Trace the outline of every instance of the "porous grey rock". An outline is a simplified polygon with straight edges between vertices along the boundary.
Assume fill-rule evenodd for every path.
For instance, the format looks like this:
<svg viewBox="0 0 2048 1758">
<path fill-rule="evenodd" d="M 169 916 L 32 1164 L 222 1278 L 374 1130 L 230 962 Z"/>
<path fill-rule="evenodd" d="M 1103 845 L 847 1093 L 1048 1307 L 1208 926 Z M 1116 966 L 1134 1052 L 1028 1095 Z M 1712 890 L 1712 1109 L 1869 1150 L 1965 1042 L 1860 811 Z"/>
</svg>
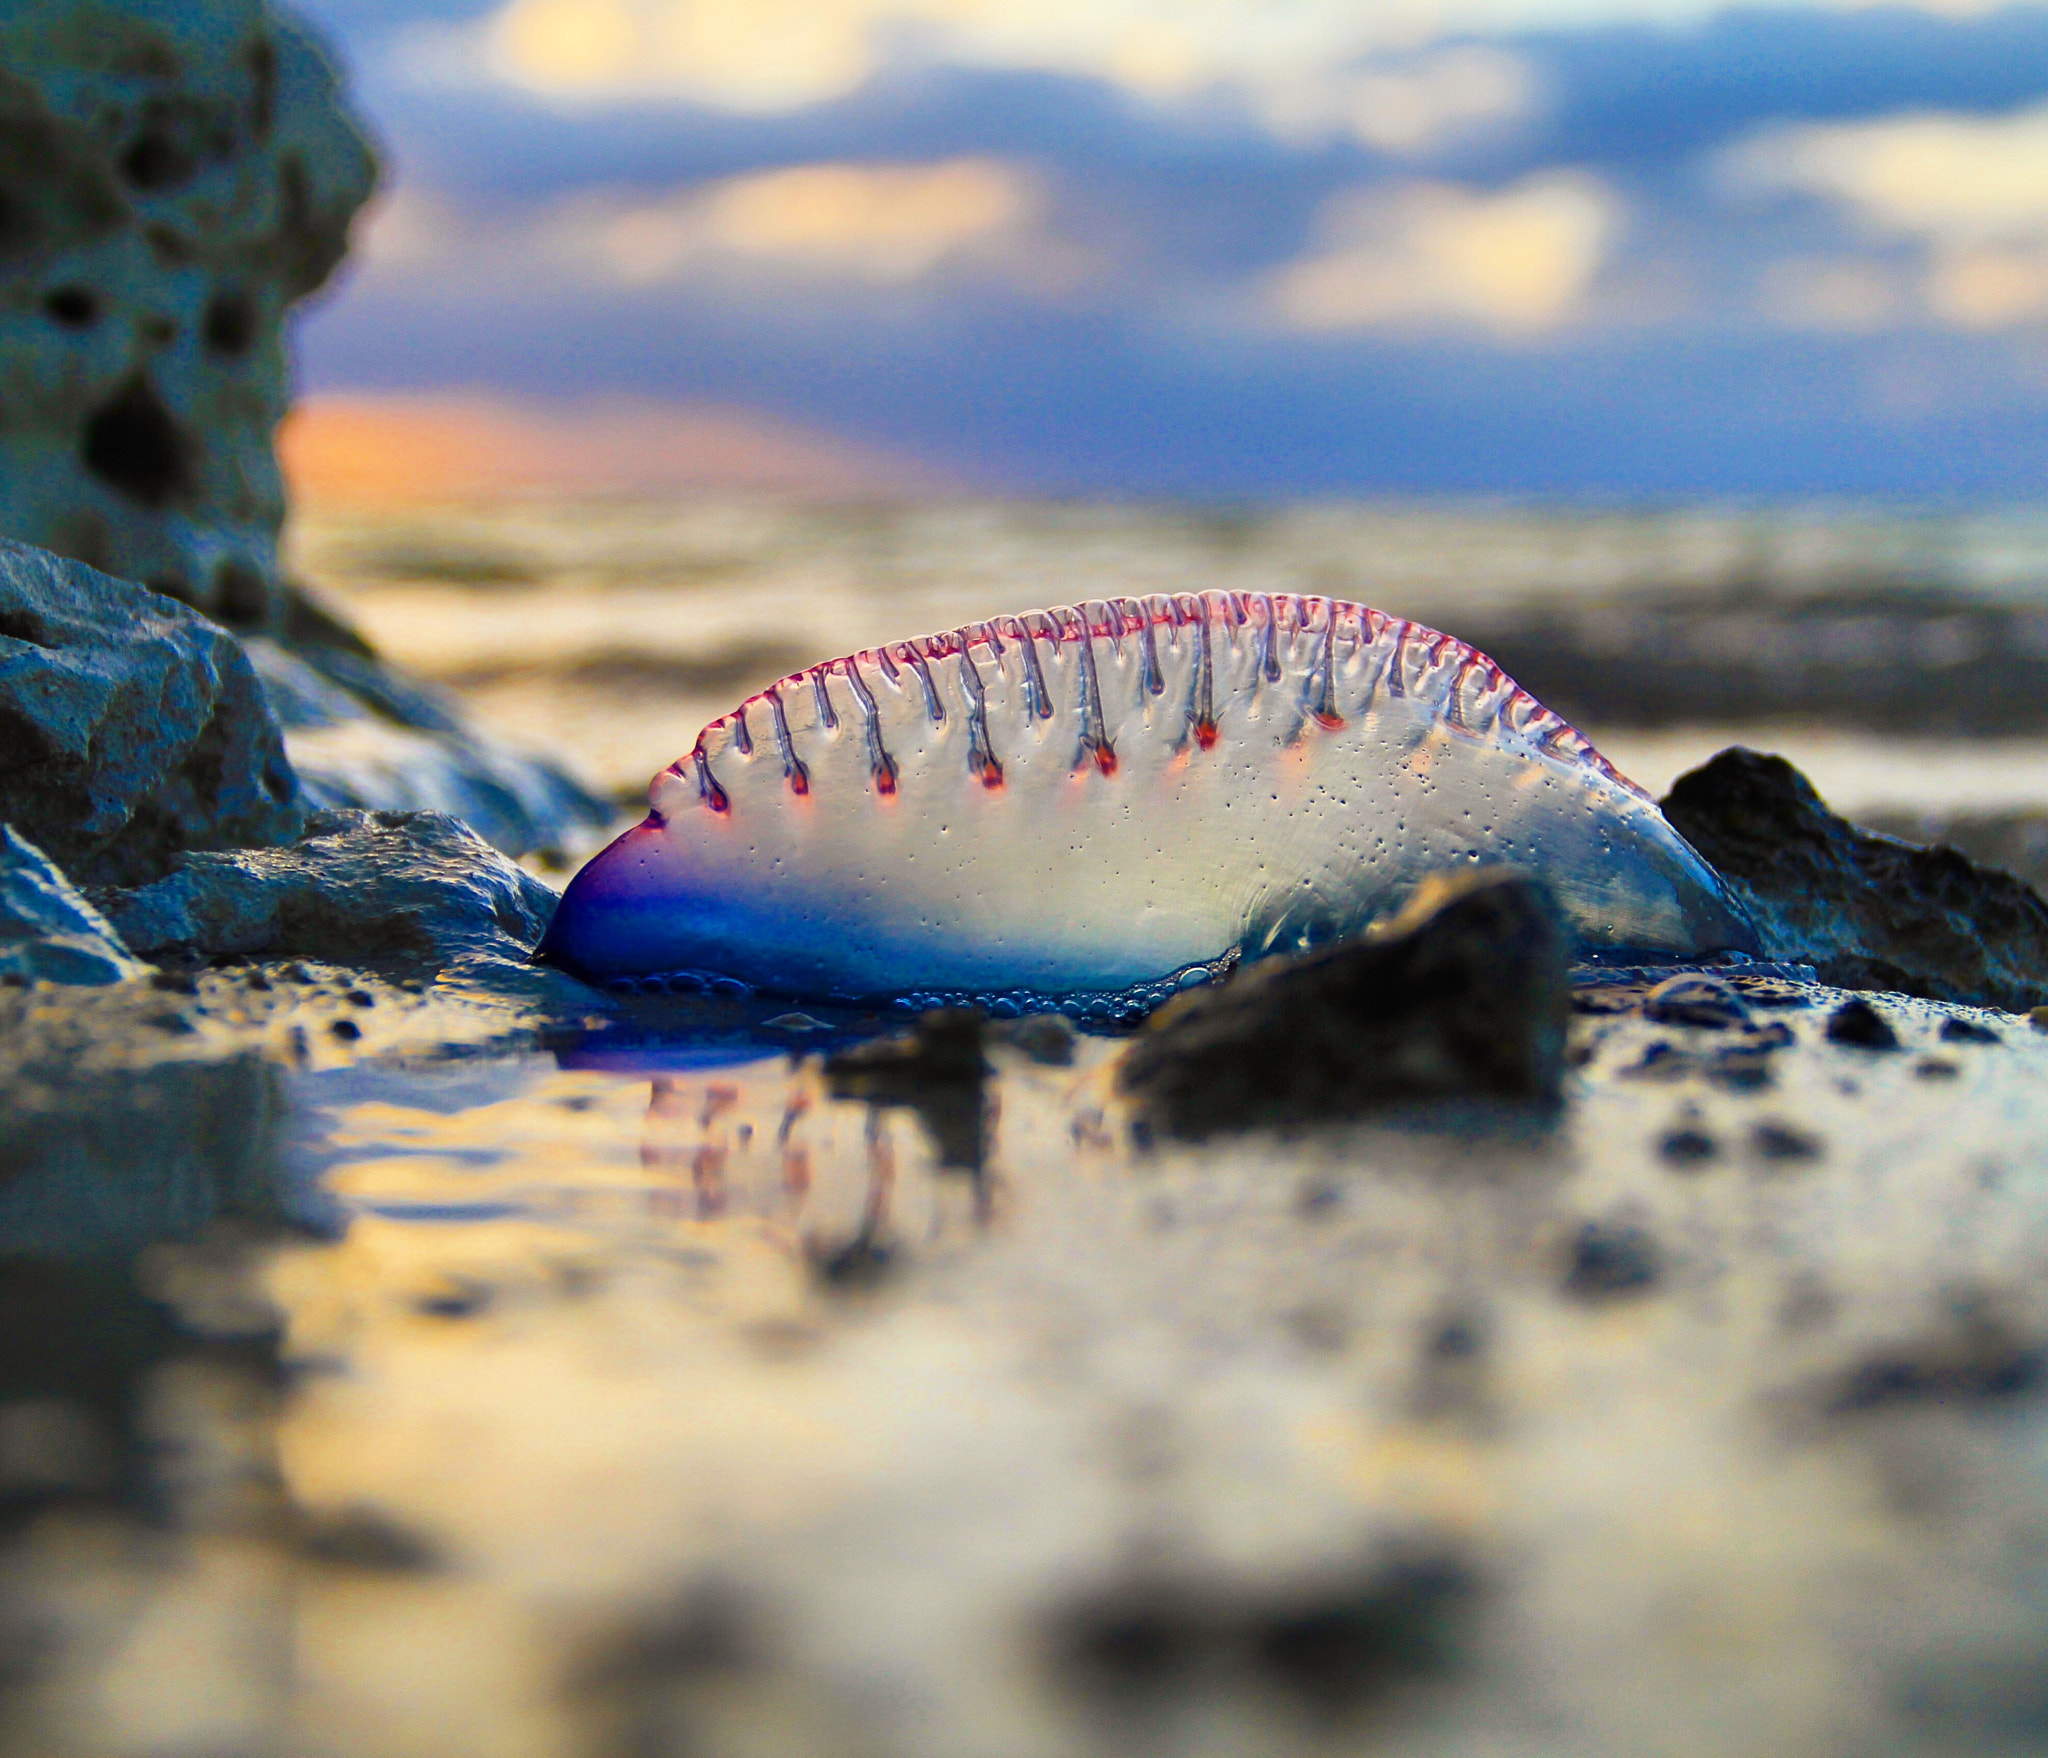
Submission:
<svg viewBox="0 0 2048 1758">
<path fill-rule="evenodd" d="M 282 326 L 289 308 L 323 283 L 344 254 L 350 221 L 375 184 L 375 159 L 326 59 L 303 25 L 263 0 L 213 0 L 177 7 L 144 0 L 20 0 L 0 6 L 0 531 L 184 599 L 237 627 L 277 626 L 283 616 L 276 552 L 285 499 L 271 440 L 289 392 Z"/>
<path fill-rule="evenodd" d="M 2048 904 L 2023 882 L 1948 847 L 1923 848 L 1859 829 L 1831 812 L 1804 776 L 1785 759 L 1734 746 L 1677 780 L 1661 805 L 1664 815 L 1748 902 L 1769 957 L 1811 962 L 1825 982 L 1844 988 L 1893 991 L 1935 1000 L 2025 1011 L 2048 1000 Z"/>
<path fill-rule="evenodd" d="M 70 985 L 107 984 L 145 975 L 150 968 L 132 956 L 103 916 L 72 887 L 59 868 L 8 824 L 0 823 L 0 974 Z"/>
<path fill-rule="evenodd" d="M 303 811 L 282 736 L 243 649 L 226 631 L 168 598 L 46 553 L 0 539 L 0 817 L 16 824 L 81 884 L 132 884 L 160 877 L 180 851 L 258 845 L 288 840 L 302 827 Z"/>
<path fill-rule="evenodd" d="M 556 896 L 457 821 L 442 814 L 339 811 L 314 814 L 301 838 L 285 847 L 187 854 L 172 875 L 144 888 L 95 892 L 95 900 L 130 946 L 145 954 L 305 956 L 347 966 L 417 974 L 451 971 L 486 977 L 522 965 L 552 913 Z"/>
<path fill-rule="evenodd" d="M 1299 957 L 1269 959 L 1242 969 L 1218 989 L 1192 991 L 1160 1011 L 1132 1046 L 1117 1080 L 1155 1127 L 1196 1140 L 1218 1132 L 1358 1116 L 1395 1101 L 1461 1096 L 1548 1104 L 1560 1096 L 1570 1003 L 1567 944 L 1541 883 L 1496 869 L 1428 881 L 1396 918 L 1356 939 Z"/>
</svg>

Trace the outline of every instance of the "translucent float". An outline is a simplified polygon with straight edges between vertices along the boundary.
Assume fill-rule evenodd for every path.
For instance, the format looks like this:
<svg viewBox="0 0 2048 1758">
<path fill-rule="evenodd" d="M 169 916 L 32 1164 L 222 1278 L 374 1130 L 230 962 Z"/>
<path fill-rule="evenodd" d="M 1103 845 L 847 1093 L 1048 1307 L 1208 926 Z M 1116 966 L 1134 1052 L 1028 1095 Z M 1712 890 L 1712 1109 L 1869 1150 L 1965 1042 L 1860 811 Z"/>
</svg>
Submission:
<svg viewBox="0 0 2048 1758">
<path fill-rule="evenodd" d="M 1316 597 L 1208 593 L 1109 600 L 1003 617 L 842 657 L 784 678 L 705 727 L 692 751 L 653 781 L 650 814 L 576 874 L 538 955 L 592 980 L 637 989 L 752 991 L 822 1000 L 1128 1010 L 1224 972 L 1237 960 L 1308 947 L 1356 932 L 1396 910 L 1427 873 L 1483 864 L 1529 870 L 1549 883 L 1583 955 L 1667 960 L 1757 949 L 1754 931 L 1720 879 L 1591 743 L 1461 640 L 1361 605 Z"/>
</svg>

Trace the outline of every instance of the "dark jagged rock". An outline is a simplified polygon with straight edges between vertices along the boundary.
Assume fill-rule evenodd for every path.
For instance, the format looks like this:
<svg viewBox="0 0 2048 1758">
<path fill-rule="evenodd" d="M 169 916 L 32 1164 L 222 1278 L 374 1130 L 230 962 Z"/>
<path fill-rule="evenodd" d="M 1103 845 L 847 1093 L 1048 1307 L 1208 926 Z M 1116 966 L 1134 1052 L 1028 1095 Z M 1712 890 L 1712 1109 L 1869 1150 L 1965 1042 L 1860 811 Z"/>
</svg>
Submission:
<svg viewBox="0 0 2048 1758">
<path fill-rule="evenodd" d="M 1979 865 L 1951 847 L 1920 848 L 1859 829 L 1830 812 L 1807 780 L 1786 760 L 1736 747 L 1680 778 L 1661 805 L 1667 818 L 1748 901 L 1769 957 L 1812 962 L 1825 982 L 1841 988 L 1894 991 L 1937 1000 L 2024 1011 L 2048 999 L 2048 904 L 2019 879 Z"/>
<path fill-rule="evenodd" d="M 2011 874 L 2048 896 L 2048 812 L 2017 808 L 2000 811 L 1885 810 L 1861 816 L 1864 827 L 1918 845 L 1943 844 L 1957 849 L 1975 861 Z"/>
<path fill-rule="evenodd" d="M 1565 940 L 1541 885 L 1523 876 L 1489 871 L 1431 883 L 1383 928 L 1338 946 L 1244 968 L 1218 989 L 1190 992 L 1159 1012 L 1126 1054 L 1118 1079 L 1148 1122 L 1179 1136 L 1352 1117 L 1393 1101 L 1463 1095 L 1518 1101 L 1553 1102 L 1560 1092 L 1570 1000 Z"/>
<path fill-rule="evenodd" d="M 417 973 L 521 963 L 546 926 L 556 897 L 453 818 L 433 813 L 328 812 L 315 815 L 302 838 L 287 847 L 185 855 L 172 875 L 145 888 L 96 892 L 94 898 L 131 947 L 153 954 L 178 952 L 309 957 L 343 965 Z"/>
<path fill-rule="evenodd" d="M 280 732 L 245 652 L 230 634 L 169 598 L 37 550 L 0 540 L 0 817 L 15 824 L 81 884 L 134 884 L 160 877 L 180 852 L 288 842 L 303 825 L 303 810 Z"/>
<path fill-rule="evenodd" d="M 1830 1041 L 1870 1050 L 1885 1051 L 1898 1049 L 1899 1041 L 1893 1028 L 1868 1002 L 1852 998 L 1830 1014 L 1824 1033 Z"/>
</svg>

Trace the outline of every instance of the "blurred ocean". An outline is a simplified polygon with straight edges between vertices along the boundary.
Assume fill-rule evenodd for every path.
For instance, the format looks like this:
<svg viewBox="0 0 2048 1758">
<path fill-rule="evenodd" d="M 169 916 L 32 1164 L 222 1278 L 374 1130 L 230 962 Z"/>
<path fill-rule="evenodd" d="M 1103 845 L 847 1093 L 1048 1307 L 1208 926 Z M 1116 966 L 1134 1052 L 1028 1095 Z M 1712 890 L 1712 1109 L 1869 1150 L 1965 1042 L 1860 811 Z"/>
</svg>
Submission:
<svg viewBox="0 0 2048 1758">
<path fill-rule="evenodd" d="M 1004 611 L 1111 595 L 1213 589 L 1343 595 L 1466 637 L 1589 733 L 1619 766 L 1653 791 L 1732 741 L 1780 752 L 1798 763 L 1838 810 L 1910 835 L 1946 834 L 2018 870 L 2048 874 L 2048 508 L 1907 514 L 1848 506 L 1562 510 L 1509 504 L 1307 502 L 1243 508 L 957 499 L 830 505 L 756 498 L 593 498 L 418 508 L 302 507 L 292 533 L 294 565 L 401 664 L 458 692 L 486 724 L 564 761 L 625 804 L 738 697 L 814 659 Z"/>
</svg>

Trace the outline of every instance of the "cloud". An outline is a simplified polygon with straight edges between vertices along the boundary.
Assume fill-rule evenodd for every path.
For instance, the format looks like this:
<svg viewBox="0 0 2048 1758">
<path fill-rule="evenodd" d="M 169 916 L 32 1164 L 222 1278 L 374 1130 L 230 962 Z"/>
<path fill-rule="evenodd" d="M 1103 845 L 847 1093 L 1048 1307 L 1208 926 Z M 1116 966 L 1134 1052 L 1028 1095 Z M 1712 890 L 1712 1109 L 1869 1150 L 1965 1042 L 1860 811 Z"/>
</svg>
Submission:
<svg viewBox="0 0 2048 1758">
<path fill-rule="evenodd" d="M 1820 195 L 1846 203 L 1875 231 L 1926 237 L 1954 247 L 2020 239 L 2048 239 L 2048 104 L 2010 116 L 1989 118 L 1936 113 L 1884 118 L 1854 123 L 1770 129 L 1732 149 L 1723 159 L 1723 176 L 1738 189 L 1765 193 L 1788 192 Z"/>
<path fill-rule="evenodd" d="M 1092 266 L 1086 254 L 1045 230 L 1043 192 L 1029 171 L 991 158 L 962 158 L 928 165 L 808 164 L 709 181 L 650 198 L 601 189 L 562 198 L 533 210 L 467 217 L 429 196 L 404 193 L 381 208 L 365 232 L 363 253 L 369 272 L 411 278 L 479 277 L 498 282 L 539 276 L 558 284 L 633 290 L 689 283 L 728 286 L 762 281 L 900 289 L 942 276 L 996 282 L 1026 294 L 1053 295 L 1072 290 Z"/>
<path fill-rule="evenodd" d="M 1606 185 L 1581 171 L 1542 172 L 1493 195 L 1433 181 L 1369 188 L 1335 197 L 1319 219 L 1323 248 L 1283 270 L 1272 287 L 1272 307 L 1287 327 L 1307 332 L 1479 325 L 1507 338 L 1555 329 L 1575 316 L 1622 218 L 1620 200 Z"/>
<path fill-rule="evenodd" d="M 1383 60 L 1281 83 L 1268 90 L 1261 108 L 1264 119 L 1280 138 L 1304 146 L 1345 136 L 1389 154 L 1408 155 L 1425 152 L 1482 129 L 1497 128 L 1530 117 L 1538 107 L 1538 80 L 1527 59 L 1487 45 L 1465 44 L 1407 58 Z"/>
<path fill-rule="evenodd" d="M 2048 104 L 2005 117 L 1920 114 L 1853 123 L 1768 129 L 1722 154 L 1719 169 L 1724 184 L 1740 193 L 1810 195 L 1840 205 L 1868 235 L 1917 243 L 1925 254 L 1920 298 L 1936 321 L 1965 329 L 1996 329 L 2048 318 Z"/>
<path fill-rule="evenodd" d="M 1402 151 L 1469 117 L 1519 108 L 1523 96 L 1513 56 L 1454 48 L 1424 67 L 1373 69 L 1370 57 L 1409 54 L 1447 36 L 1597 19 L 1697 20 L 1715 11 L 1714 0 L 1489 0 L 1294 0 L 1284 7 L 1237 0 L 507 0 L 481 24 L 421 32 L 415 50 L 450 74 L 466 62 L 503 81 L 552 98 L 598 105 L 667 95 L 736 111 L 783 112 L 847 95 L 880 70 L 897 62 L 1041 70 L 1102 80 L 1147 98 L 1168 101 L 1219 86 L 1244 91 L 1296 128 L 1304 116 L 1334 118 L 1366 140 Z"/>
<path fill-rule="evenodd" d="M 985 265 L 1004 243 L 1037 221 L 1042 206 L 1035 183 L 1018 169 L 989 159 L 961 159 L 930 166 L 803 165 L 734 178 L 652 203 L 627 206 L 594 220 L 600 258 L 623 284 L 644 284 L 675 278 L 697 263 L 720 259 L 768 264 L 799 277 L 901 284 L 926 278 L 948 263 L 979 256 Z"/>
</svg>

